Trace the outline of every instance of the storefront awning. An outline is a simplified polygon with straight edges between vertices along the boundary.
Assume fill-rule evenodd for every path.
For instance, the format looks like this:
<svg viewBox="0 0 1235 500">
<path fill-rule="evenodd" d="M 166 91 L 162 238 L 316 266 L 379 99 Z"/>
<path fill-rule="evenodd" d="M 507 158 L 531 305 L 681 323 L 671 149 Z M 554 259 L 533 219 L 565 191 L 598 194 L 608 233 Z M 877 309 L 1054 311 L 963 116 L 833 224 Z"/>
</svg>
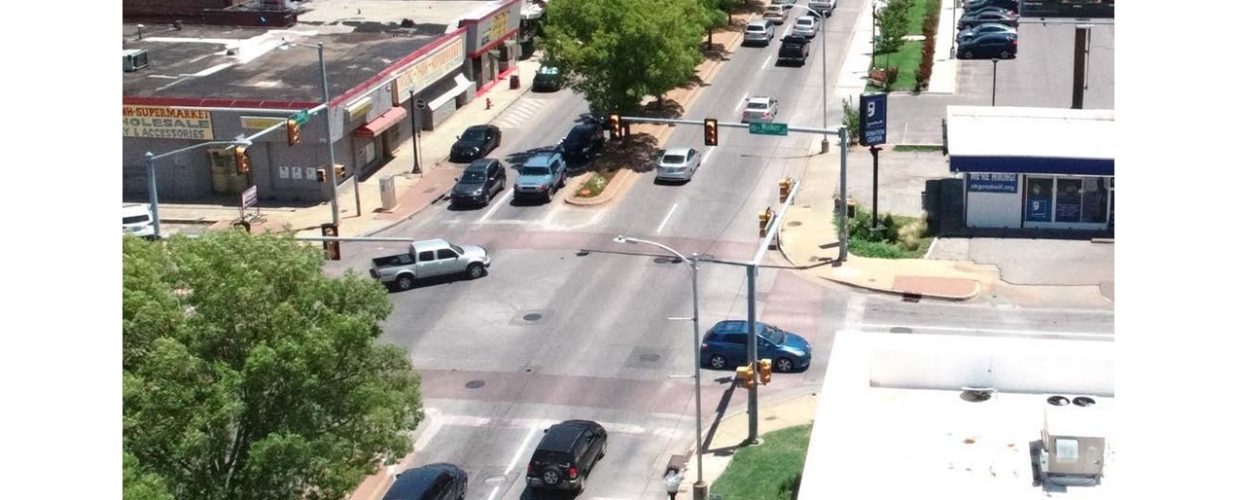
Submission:
<svg viewBox="0 0 1235 500">
<path fill-rule="evenodd" d="M 367 137 L 373 137 L 383 132 L 407 117 L 407 112 L 403 107 L 399 106 L 391 109 L 375 119 L 356 129 L 352 134 L 356 136 Z"/>
<path fill-rule="evenodd" d="M 1115 126 L 1113 110 L 1080 110 L 1056 108 L 966 106 L 948 106 L 944 134 L 945 147 L 949 156 L 950 170 L 954 172 L 974 172 L 1114 176 Z"/>
</svg>

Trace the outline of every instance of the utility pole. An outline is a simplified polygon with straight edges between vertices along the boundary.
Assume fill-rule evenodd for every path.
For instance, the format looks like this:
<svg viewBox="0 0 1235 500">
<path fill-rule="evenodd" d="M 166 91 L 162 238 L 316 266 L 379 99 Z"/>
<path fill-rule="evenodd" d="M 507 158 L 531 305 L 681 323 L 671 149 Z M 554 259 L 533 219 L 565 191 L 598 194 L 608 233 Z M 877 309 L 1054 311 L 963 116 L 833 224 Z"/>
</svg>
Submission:
<svg viewBox="0 0 1235 500">
<path fill-rule="evenodd" d="M 993 64 L 992 89 L 992 94 L 991 105 L 995 107 L 996 95 L 997 69 L 997 64 L 1000 60 L 996 58 L 992 58 L 991 61 Z"/>
<path fill-rule="evenodd" d="M 1089 25 L 1079 25 L 1075 28 L 1074 43 L 1073 78 L 1072 98 L 1071 109 L 1083 109 L 1084 91 L 1084 85 L 1086 62 L 1089 56 L 1087 48 L 1091 31 Z"/>
<path fill-rule="evenodd" d="M 752 366 L 758 363 L 757 350 L 758 338 L 756 334 L 756 282 L 757 262 L 746 265 L 748 288 L 747 293 L 748 333 L 747 360 Z M 748 391 L 748 436 L 744 444 L 754 444 L 758 442 L 758 406 L 757 402 L 758 388 L 759 383 L 752 383 Z"/>
<path fill-rule="evenodd" d="M 870 150 L 873 160 L 873 181 L 872 214 L 871 229 L 879 229 L 878 206 L 878 154 L 881 149 L 876 146 L 871 146 Z"/>
<path fill-rule="evenodd" d="M 324 60 L 324 42 L 318 42 L 317 47 L 321 77 L 325 121 L 326 143 L 328 151 L 328 158 L 327 179 L 330 184 L 330 195 L 332 219 L 333 224 L 337 227 L 339 223 L 339 214 L 337 190 L 337 181 L 335 171 L 335 157 L 332 134 L 329 91 L 328 86 L 326 66 Z M 360 189 L 357 184 L 356 189 Z"/>
</svg>

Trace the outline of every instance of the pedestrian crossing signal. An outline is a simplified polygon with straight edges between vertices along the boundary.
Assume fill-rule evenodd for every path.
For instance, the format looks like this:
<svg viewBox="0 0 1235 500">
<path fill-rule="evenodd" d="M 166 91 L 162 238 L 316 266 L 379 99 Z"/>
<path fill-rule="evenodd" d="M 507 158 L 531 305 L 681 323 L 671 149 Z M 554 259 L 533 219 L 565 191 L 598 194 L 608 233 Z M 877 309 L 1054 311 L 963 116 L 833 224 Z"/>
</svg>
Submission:
<svg viewBox="0 0 1235 500">
<path fill-rule="evenodd" d="M 609 122 L 610 132 L 611 138 L 616 138 L 621 137 L 621 127 L 622 123 L 620 114 L 616 113 L 610 113 L 609 116 Z"/>
<path fill-rule="evenodd" d="M 320 168 L 316 170 L 316 178 L 319 183 L 325 183 L 327 179 L 326 173 L 326 169 Z"/>
<path fill-rule="evenodd" d="M 298 121 L 297 123 L 295 119 L 288 119 L 286 123 L 288 140 L 288 145 L 294 145 L 300 142 L 300 134 Z"/>
<path fill-rule="evenodd" d="M 246 148 L 243 146 L 236 146 L 233 151 L 235 163 L 236 173 L 238 175 L 248 175 L 250 168 L 249 160 L 246 153 Z"/>
<path fill-rule="evenodd" d="M 704 133 L 705 145 L 710 146 L 714 146 L 718 145 L 718 120 L 711 118 L 704 119 L 704 126 L 705 128 Z"/>
</svg>

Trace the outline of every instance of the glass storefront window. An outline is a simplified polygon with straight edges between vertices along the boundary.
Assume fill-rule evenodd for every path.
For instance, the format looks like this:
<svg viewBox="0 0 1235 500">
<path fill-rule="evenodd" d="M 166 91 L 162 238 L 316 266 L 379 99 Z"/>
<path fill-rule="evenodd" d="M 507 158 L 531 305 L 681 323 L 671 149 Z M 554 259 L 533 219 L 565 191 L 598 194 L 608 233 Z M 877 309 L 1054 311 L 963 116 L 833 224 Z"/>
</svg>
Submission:
<svg viewBox="0 0 1235 500">
<path fill-rule="evenodd" d="M 1088 177 L 1083 179 L 1082 190 L 1082 199 L 1081 222 L 1088 223 L 1104 223 L 1108 221 L 1106 215 L 1108 200 L 1105 182 L 1108 179 L 1095 177 Z"/>
<path fill-rule="evenodd" d="M 1026 182 L 1025 215 L 1025 220 L 1033 222 L 1052 222 L 1052 203 L 1054 183 L 1054 178 L 1041 178 L 1029 177 Z"/>
<path fill-rule="evenodd" d="M 1077 178 L 1058 178 L 1056 187 L 1058 191 L 1056 197 L 1054 210 L 1055 214 L 1055 222 L 1081 222 L 1082 194 L 1081 190 L 1082 184 L 1082 180 Z"/>
</svg>

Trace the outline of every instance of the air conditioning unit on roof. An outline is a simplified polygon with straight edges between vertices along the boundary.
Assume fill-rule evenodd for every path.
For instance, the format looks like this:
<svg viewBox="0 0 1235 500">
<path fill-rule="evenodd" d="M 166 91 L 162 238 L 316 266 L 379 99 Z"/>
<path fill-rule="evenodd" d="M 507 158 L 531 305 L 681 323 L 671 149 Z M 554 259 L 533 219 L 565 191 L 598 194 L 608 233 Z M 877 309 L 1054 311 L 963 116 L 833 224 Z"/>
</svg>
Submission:
<svg viewBox="0 0 1235 500">
<path fill-rule="evenodd" d="M 1050 406 L 1046 408 L 1042 433 L 1042 448 L 1038 465 L 1042 480 L 1060 485 L 1095 485 L 1100 484 L 1106 459 L 1106 435 L 1108 422 L 1104 411 L 1087 404 L 1081 406 Z"/>
<path fill-rule="evenodd" d="M 148 66 L 148 57 L 147 50 L 143 49 L 131 49 L 123 51 L 123 68 L 125 72 L 133 72 Z"/>
</svg>

